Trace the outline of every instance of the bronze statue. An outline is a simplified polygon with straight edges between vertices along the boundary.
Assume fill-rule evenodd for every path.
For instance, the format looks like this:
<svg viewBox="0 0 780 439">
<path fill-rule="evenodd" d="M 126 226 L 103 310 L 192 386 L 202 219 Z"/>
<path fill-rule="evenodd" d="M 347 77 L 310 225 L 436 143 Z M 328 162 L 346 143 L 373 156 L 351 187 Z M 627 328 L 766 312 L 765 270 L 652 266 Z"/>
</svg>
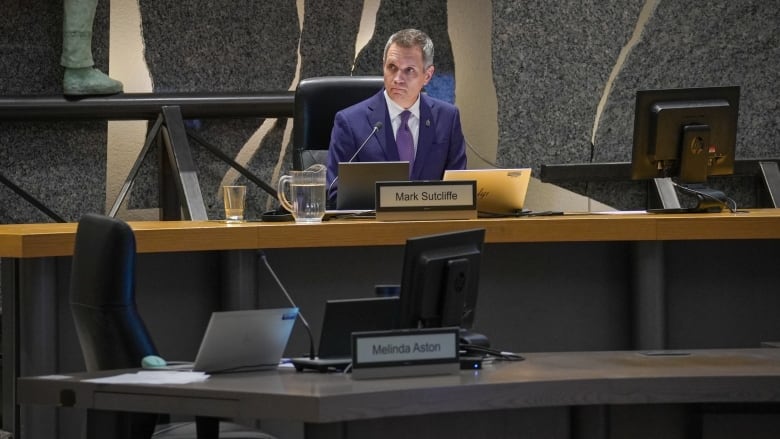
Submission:
<svg viewBox="0 0 780 439">
<path fill-rule="evenodd" d="M 123 83 L 113 79 L 94 67 L 94 62 L 92 54 L 92 30 L 98 0 L 64 0 L 63 35 L 63 46 L 61 60 L 61 64 L 65 69 L 63 80 L 64 95 L 80 96 L 89 95 L 108 95 L 118 93 L 123 90 Z"/>
</svg>

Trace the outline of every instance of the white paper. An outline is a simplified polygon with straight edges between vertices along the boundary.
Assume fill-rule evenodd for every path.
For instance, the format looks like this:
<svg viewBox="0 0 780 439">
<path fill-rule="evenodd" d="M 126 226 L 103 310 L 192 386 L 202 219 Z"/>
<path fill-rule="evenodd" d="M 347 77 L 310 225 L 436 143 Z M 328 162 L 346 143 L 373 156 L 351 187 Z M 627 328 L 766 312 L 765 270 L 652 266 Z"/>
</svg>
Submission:
<svg viewBox="0 0 780 439">
<path fill-rule="evenodd" d="M 140 371 L 135 373 L 129 373 L 106 377 L 84 380 L 85 382 L 102 383 L 127 384 L 185 384 L 205 381 L 209 376 L 208 374 L 201 372 L 171 371 Z"/>
</svg>

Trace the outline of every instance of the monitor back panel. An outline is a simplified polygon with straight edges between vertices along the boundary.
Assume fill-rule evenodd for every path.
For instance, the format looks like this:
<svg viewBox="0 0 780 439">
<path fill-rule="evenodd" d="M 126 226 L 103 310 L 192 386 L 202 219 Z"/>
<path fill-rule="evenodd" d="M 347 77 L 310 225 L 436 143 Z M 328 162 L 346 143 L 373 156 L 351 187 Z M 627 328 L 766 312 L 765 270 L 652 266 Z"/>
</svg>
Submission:
<svg viewBox="0 0 780 439">
<path fill-rule="evenodd" d="M 409 162 L 340 162 L 339 167 L 337 201 L 337 210 L 375 210 L 375 196 L 376 190 L 375 186 L 377 181 L 407 181 L 409 177 Z"/>
<path fill-rule="evenodd" d="M 378 297 L 373 298 L 348 299 L 340 300 L 330 300 L 326 302 L 318 353 L 319 358 L 344 358 L 351 357 L 351 332 L 389 330 L 397 327 L 399 311 L 399 301 L 397 297 Z"/>
</svg>

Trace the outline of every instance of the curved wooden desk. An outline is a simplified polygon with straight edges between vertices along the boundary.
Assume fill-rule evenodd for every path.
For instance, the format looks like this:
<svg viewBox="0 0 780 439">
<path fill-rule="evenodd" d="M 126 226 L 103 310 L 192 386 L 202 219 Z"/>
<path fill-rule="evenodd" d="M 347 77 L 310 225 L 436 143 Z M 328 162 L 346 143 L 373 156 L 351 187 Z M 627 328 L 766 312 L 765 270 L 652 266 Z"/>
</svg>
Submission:
<svg viewBox="0 0 780 439">
<path fill-rule="evenodd" d="M 424 221 L 382 222 L 371 220 L 333 220 L 314 225 L 250 222 L 238 225 L 228 225 L 218 221 L 157 221 L 129 222 L 136 234 L 138 251 L 142 253 L 250 249 L 403 245 L 408 237 L 475 228 L 485 228 L 487 243 L 615 241 L 713 240 L 730 239 L 780 239 L 780 209 L 758 209 L 746 213 L 692 214 L 679 215 L 665 214 L 568 214 L 563 216 L 465 220 L 461 221 Z M 53 224 L 0 225 L 0 258 L 29 258 L 72 255 L 76 224 Z"/>
<path fill-rule="evenodd" d="M 494 332 L 509 323 L 511 331 L 529 331 L 514 321 L 507 323 L 506 311 L 529 306 L 528 297 L 540 298 L 530 306 L 538 313 L 570 307 L 582 307 L 588 314 L 569 309 L 553 317 L 577 324 L 578 320 L 600 326 L 594 332 L 608 341 L 595 342 L 596 347 L 654 349 L 666 347 L 668 329 L 666 296 L 668 279 L 674 275 L 666 264 L 666 248 L 692 247 L 693 263 L 705 263 L 714 251 L 730 254 L 734 260 L 759 260 L 761 266 L 776 267 L 780 259 L 775 243 L 780 237 L 780 209 L 764 209 L 741 213 L 668 215 L 660 214 L 569 214 L 561 216 L 443 221 L 378 222 L 371 220 L 336 220 L 314 225 L 251 222 L 232 226 L 217 221 L 195 222 L 132 222 L 139 252 L 159 263 L 161 259 L 212 252 L 239 259 L 255 249 L 274 249 L 295 260 L 286 264 L 296 264 L 299 256 L 324 259 L 332 255 L 321 250 L 359 248 L 402 246 L 408 237 L 475 228 L 486 228 L 486 240 L 499 255 L 490 259 L 502 267 L 488 267 L 480 296 L 492 301 Z M 19 376 L 60 372 L 61 328 L 69 313 L 62 305 L 67 294 L 68 257 L 72 252 L 77 224 L 33 224 L 29 225 L 0 225 L 0 254 L 2 258 L 3 340 L 3 421 L 5 430 L 16 431 L 18 420 L 14 380 Z M 778 283 L 777 269 L 757 280 L 744 278 L 754 272 L 748 261 L 738 274 L 718 272 L 757 287 Z M 627 346 L 611 327 L 601 328 L 601 318 L 611 318 L 630 302 L 629 317 L 619 317 L 615 325 L 622 333 L 632 333 L 633 342 Z M 602 291 L 604 300 L 620 296 L 619 303 L 587 305 L 579 297 Z M 332 289 L 347 290 L 349 277 L 341 275 Z M 506 293 L 506 288 L 521 285 L 526 296 Z M 554 335 L 566 345 L 568 336 L 560 328 Z M 243 265 L 244 272 L 256 268 L 254 258 Z M 558 290 L 547 291 L 548 278 L 557 282 Z M 36 427 L 47 423 L 31 420 L 24 423 Z M 762 244 L 759 252 L 744 243 Z M 767 339 L 779 339 L 780 334 L 768 333 Z M 522 257 L 510 253 L 522 248 Z M 695 242 L 716 244 L 702 247 Z M 775 305 L 772 298 L 765 310 Z M 282 268 L 286 260 L 279 257 Z M 574 292 L 562 294 L 564 288 Z M 605 311 L 592 311 L 602 306 Z"/>
<path fill-rule="evenodd" d="M 639 352 L 584 352 L 527 354 L 525 361 L 496 363 L 477 371 L 462 371 L 456 375 L 354 381 L 348 374 L 297 373 L 290 369 L 258 373 L 214 375 L 205 382 L 181 385 L 125 384 L 99 384 L 83 381 L 90 378 L 118 375 L 129 371 L 102 372 L 98 374 L 77 374 L 56 378 L 21 378 L 18 383 L 21 403 L 94 409 L 141 411 L 251 419 L 279 419 L 307 422 L 306 437 L 391 437 L 462 437 L 457 425 L 435 418 L 422 422 L 419 415 L 458 413 L 482 429 L 483 437 L 514 437 L 523 431 L 511 421 L 517 412 L 505 412 L 504 425 L 497 427 L 479 417 L 486 412 L 518 409 L 606 405 L 726 403 L 780 403 L 780 348 L 761 349 L 701 350 L 685 351 L 686 355 L 649 356 Z M 412 428 L 421 423 L 426 426 L 425 434 Z M 368 420 L 359 425 L 348 427 L 343 423 Z"/>
</svg>

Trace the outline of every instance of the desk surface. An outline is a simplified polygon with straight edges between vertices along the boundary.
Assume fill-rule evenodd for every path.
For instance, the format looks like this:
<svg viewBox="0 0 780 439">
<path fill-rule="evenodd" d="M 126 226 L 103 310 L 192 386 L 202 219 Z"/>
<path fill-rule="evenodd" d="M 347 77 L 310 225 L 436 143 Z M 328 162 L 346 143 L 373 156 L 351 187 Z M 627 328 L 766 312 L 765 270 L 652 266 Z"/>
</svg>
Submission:
<svg viewBox="0 0 780 439">
<path fill-rule="evenodd" d="M 780 209 L 757 209 L 748 213 L 692 214 L 679 215 L 661 214 L 569 214 L 561 216 L 439 221 L 382 222 L 373 220 L 333 220 L 318 224 L 271 223 L 251 222 L 238 225 L 228 225 L 218 221 L 155 221 L 129 222 L 136 234 L 138 252 L 142 253 L 270 248 L 330 247 L 401 245 L 410 237 L 474 228 L 485 228 L 487 243 L 610 241 L 692 240 L 701 239 L 780 239 Z M 23 258 L 72 255 L 76 228 L 76 223 L 54 224 L 0 225 L 0 257 Z"/>
<path fill-rule="evenodd" d="M 117 374 L 117 371 L 97 374 L 75 374 L 68 377 L 32 377 L 18 379 L 19 403 L 75 407 L 264 419 L 288 419 L 317 423 L 437 413 L 539 407 L 596 405 L 711 402 L 780 402 L 780 348 L 763 349 L 695 350 L 686 355 L 650 356 L 634 351 L 527 354 L 525 361 L 496 363 L 478 371 L 462 371 L 457 375 L 357 381 L 344 374 L 299 373 L 288 369 L 262 373 L 214 375 L 204 383 L 181 385 L 96 384 L 80 381 L 84 378 Z"/>
</svg>

